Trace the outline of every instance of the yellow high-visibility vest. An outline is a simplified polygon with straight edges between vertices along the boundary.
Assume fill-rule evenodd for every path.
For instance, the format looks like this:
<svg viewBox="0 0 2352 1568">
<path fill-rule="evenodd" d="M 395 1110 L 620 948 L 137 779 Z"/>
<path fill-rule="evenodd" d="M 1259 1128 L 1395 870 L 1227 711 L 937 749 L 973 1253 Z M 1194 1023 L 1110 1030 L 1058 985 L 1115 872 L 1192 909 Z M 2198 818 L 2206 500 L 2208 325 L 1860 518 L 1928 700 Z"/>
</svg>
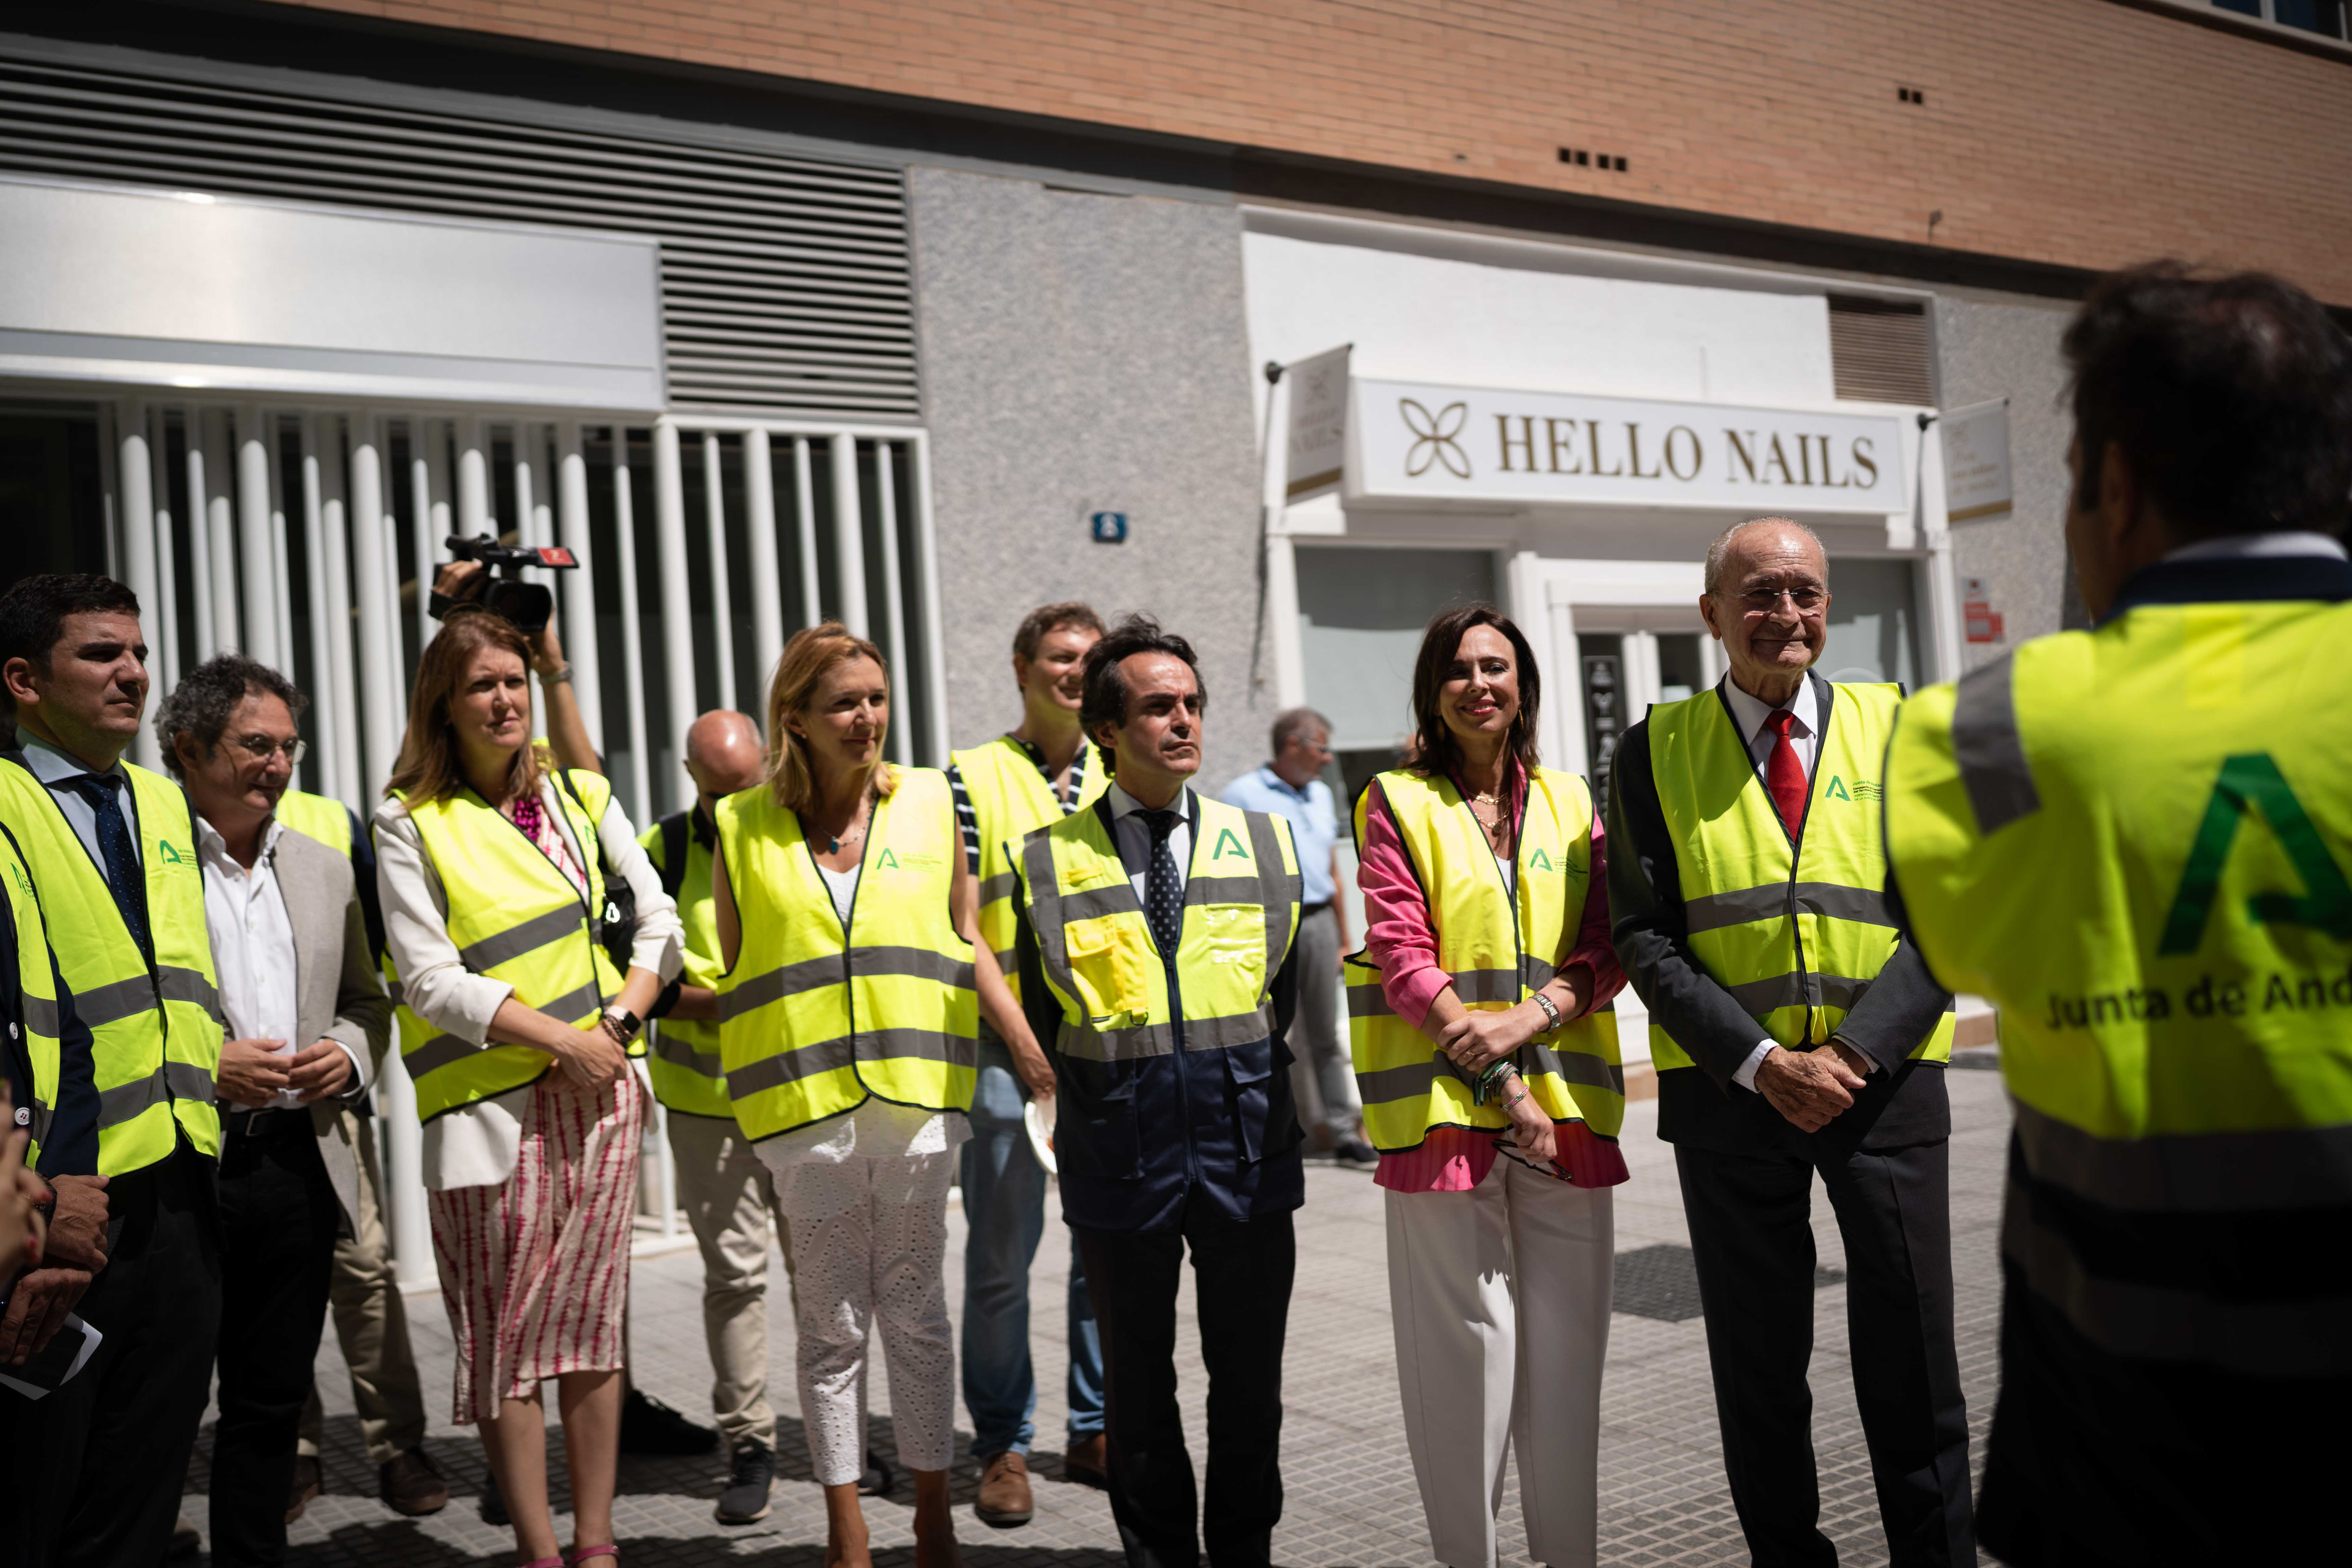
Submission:
<svg viewBox="0 0 2352 1568">
<path fill-rule="evenodd" d="M 1508 891 L 1486 832 L 1450 779 L 1403 770 L 1381 773 L 1377 781 L 1428 900 L 1438 942 L 1437 963 L 1451 976 L 1456 998 L 1470 1010 L 1507 1010 L 1550 981 L 1581 920 L 1591 876 L 1591 806 L 1588 785 L 1573 774 L 1539 768 L 1531 771 L 1514 865 L 1514 888 Z M 1415 1149 L 1435 1127 L 1503 1129 L 1509 1124 L 1499 1096 L 1476 1105 L 1471 1082 L 1447 1062 L 1429 1037 L 1388 1007 L 1379 968 L 1360 952 L 1346 960 L 1351 1048 L 1369 1141 L 1384 1152 Z M 1520 1054 L 1520 1076 L 1536 1102 L 1556 1123 L 1582 1121 L 1598 1135 L 1614 1139 L 1622 1127 L 1625 1086 L 1612 1008 L 1603 1008 L 1536 1037 Z M 1370 788 L 1356 801 L 1355 829 L 1360 844 L 1367 828 Z"/>
<path fill-rule="evenodd" d="M 974 811 L 979 855 L 979 930 L 1017 999 L 1020 984 L 1013 952 L 1020 913 L 1015 900 L 1018 879 L 1013 857 L 1019 841 L 1032 832 L 1088 807 L 1108 788 L 1108 775 L 1102 757 L 1091 742 L 1082 742 L 1086 765 L 1076 800 L 1068 813 L 1027 750 L 1007 734 L 982 745 L 951 753 Z"/>
<path fill-rule="evenodd" d="M 2142 603 L 2094 631 L 2049 636 L 1905 705 L 1887 756 L 1887 848 L 1916 942 L 1941 984 L 1984 994 L 2000 1008 L 2000 1065 L 2015 1104 L 2015 1152 L 2030 1192 L 2012 1180 L 2001 1246 L 2023 1283 L 2104 1351 L 2136 1362 L 2213 1363 L 2260 1378 L 2340 1377 L 2352 1373 L 2352 1307 L 2338 1286 L 2265 1287 L 2241 1267 L 2245 1249 L 2352 1208 L 2352 724 L 2344 703 L 2352 602 Z M 2312 1247 L 2341 1243 L 2313 1230 Z"/>
<path fill-rule="evenodd" d="M 1690 949 L 1707 972 L 1759 1023 L 1759 1036 L 1795 1050 L 1825 1044 L 1899 946 L 1899 934 L 1885 895 L 1886 866 L 1880 817 L 1882 761 L 1902 693 L 1896 685 L 1820 683 L 1829 701 L 1799 845 L 1793 844 L 1722 696 L 1715 689 L 1650 708 L 1649 757 L 1663 816 L 1675 852 Z M 1912 1058 L 1948 1062 L 1956 1018 L 1949 1009 L 1909 1054 Z M 1692 1058 L 1659 1025 L 1651 1028 L 1653 1060 L 1660 1071 L 1693 1066 Z"/>
<path fill-rule="evenodd" d="M 278 822 L 322 844 L 349 859 L 353 847 L 351 813 L 341 801 L 289 787 L 283 792 L 274 814 Z"/>
<path fill-rule="evenodd" d="M 0 763 L 0 817 L 9 824 L 37 892 L 61 977 L 74 996 L 77 1016 L 91 1032 L 95 1087 L 99 1093 L 99 1163 L 101 1175 L 125 1175 L 168 1158 L 183 1132 L 200 1152 L 217 1156 L 221 1131 L 215 1089 L 223 1035 L 192 810 L 179 785 L 142 767 L 124 763 L 139 837 L 146 916 L 153 950 L 152 964 L 126 925 L 100 868 L 46 786 L 23 765 Z"/>
<path fill-rule="evenodd" d="M 611 798 L 609 781 L 593 773 L 566 771 L 572 789 L 553 791 L 582 854 L 589 887 L 586 897 L 515 824 L 468 787 L 439 801 L 405 802 L 447 900 L 446 931 L 467 972 L 512 984 L 517 1002 L 583 1028 L 601 1015 L 624 983 L 599 940 L 597 916 L 605 904 L 595 827 Z M 424 1121 L 534 1082 L 554 1065 L 547 1053 L 515 1044 L 474 1044 L 442 1032 L 404 1004 L 396 1013 L 403 1062 L 415 1086 L 418 1113 Z M 386 967 L 398 997 L 398 978 L 387 954 Z"/>
<path fill-rule="evenodd" d="M 1297 931 L 1301 879 L 1288 824 L 1194 793 L 1196 806 L 1172 994 L 1168 970 L 1100 808 L 1083 810 L 1028 835 L 1019 847 L 1024 913 L 1037 938 L 1043 976 L 1064 1011 L 1056 1048 L 1072 1058 L 1108 1062 L 1170 1055 L 1180 1035 L 1187 1052 L 1228 1048 L 1265 1040 L 1275 1032 L 1269 993 Z"/>
<path fill-rule="evenodd" d="M 760 1141 L 854 1109 L 869 1097 L 932 1110 L 968 1110 L 976 1078 L 978 1014 L 971 947 L 955 929 L 949 904 L 956 858 L 962 852 L 946 775 L 937 769 L 899 768 L 892 793 L 877 801 L 865 843 L 849 921 L 841 921 L 795 812 L 778 806 L 766 784 L 729 796 L 719 805 L 718 832 L 743 938 L 734 965 L 720 977 L 720 1054 L 733 1112 L 747 1136 Z"/>
<path fill-rule="evenodd" d="M 647 1068 L 656 1100 L 672 1112 L 726 1119 L 733 1115 L 720 1055 L 719 1024 L 716 1021 L 665 1017 L 648 1027 Z M 712 878 L 714 853 L 693 831 L 690 813 L 656 823 L 639 839 L 656 867 L 664 865 L 671 847 L 666 838 L 673 819 L 686 841 L 682 878 L 673 895 L 685 931 L 681 984 L 716 990 L 720 964 Z"/>
<path fill-rule="evenodd" d="M 16 1108 L 29 1113 L 30 1143 L 23 1159 L 27 1169 L 37 1166 L 57 1102 L 61 1068 L 60 1020 L 47 926 L 28 866 L 13 835 L 0 825 L 0 886 L 4 884 L 14 931 L 23 1026 L 23 1048 L 31 1068 L 31 1104 Z M 15 1129 L 0 1126 L 0 1140 Z"/>
</svg>

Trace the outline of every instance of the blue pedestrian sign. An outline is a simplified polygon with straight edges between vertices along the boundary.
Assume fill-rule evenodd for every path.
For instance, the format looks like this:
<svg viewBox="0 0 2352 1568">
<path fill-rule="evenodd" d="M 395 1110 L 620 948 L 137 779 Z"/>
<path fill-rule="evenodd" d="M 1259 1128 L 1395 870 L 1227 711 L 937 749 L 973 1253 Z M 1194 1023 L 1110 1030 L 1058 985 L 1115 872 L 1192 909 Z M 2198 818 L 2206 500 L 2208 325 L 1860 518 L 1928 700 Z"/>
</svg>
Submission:
<svg viewBox="0 0 2352 1568">
<path fill-rule="evenodd" d="M 1129 519 L 1126 513 L 1118 511 L 1099 510 L 1090 513 L 1089 520 L 1092 538 L 1095 542 L 1108 543 L 1122 543 L 1127 540 L 1129 531 Z"/>
</svg>

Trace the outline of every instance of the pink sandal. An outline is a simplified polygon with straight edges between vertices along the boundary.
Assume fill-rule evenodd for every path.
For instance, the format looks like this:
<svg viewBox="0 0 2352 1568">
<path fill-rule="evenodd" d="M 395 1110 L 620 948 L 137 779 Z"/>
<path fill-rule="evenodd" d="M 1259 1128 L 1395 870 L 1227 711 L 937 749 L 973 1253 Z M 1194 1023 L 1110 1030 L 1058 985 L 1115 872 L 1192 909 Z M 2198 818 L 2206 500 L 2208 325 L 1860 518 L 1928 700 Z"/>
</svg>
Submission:
<svg viewBox="0 0 2352 1568">
<path fill-rule="evenodd" d="M 575 1568 L 590 1560 L 602 1557 L 618 1560 L 617 1544 L 604 1544 L 577 1549 L 570 1557 L 562 1568 Z"/>
</svg>

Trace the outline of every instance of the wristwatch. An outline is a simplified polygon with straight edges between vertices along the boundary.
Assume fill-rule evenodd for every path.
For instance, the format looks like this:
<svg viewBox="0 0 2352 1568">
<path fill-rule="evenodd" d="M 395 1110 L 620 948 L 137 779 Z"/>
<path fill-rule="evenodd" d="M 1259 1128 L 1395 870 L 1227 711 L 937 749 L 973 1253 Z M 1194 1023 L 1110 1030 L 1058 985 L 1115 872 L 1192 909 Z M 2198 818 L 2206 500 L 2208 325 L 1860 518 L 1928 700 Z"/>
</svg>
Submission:
<svg viewBox="0 0 2352 1568">
<path fill-rule="evenodd" d="M 567 664 L 551 672 L 541 673 L 539 678 L 543 687 L 572 682 L 573 675 L 572 667 Z"/>
<path fill-rule="evenodd" d="M 634 1013 L 616 1006 L 607 1010 L 602 1016 L 600 1023 L 625 1047 L 635 1035 L 644 1022 Z"/>
<path fill-rule="evenodd" d="M 1563 1024 L 1563 1017 L 1558 1007 L 1547 994 L 1540 991 L 1532 993 L 1530 999 L 1537 1004 L 1549 1020 L 1546 1032 L 1558 1029 Z"/>
</svg>

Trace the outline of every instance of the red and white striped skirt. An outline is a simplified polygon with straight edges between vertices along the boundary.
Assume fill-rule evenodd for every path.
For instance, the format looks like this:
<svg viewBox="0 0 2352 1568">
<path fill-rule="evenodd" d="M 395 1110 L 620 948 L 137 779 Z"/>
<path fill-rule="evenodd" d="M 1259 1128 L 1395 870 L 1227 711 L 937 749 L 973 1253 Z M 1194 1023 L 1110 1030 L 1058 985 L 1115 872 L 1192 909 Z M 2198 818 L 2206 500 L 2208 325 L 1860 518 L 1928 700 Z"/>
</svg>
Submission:
<svg viewBox="0 0 2352 1568">
<path fill-rule="evenodd" d="M 498 1415 L 502 1398 L 528 1396 L 542 1380 L 578 1371 L 619 1369 L 624 1363 L 623 1320 L 627 1296 L 645 1094 L 632 1072 L 624 1071 L 594 1100 L 556 1088 L 552 1073 L 539 1080 L 527 1097 L 518 1163 L 508 1182 L 432 1192 L 429 1207 L 438 1272 L 455 1342 L 454 1421 L 462 1426 Z"/>
</svg>

